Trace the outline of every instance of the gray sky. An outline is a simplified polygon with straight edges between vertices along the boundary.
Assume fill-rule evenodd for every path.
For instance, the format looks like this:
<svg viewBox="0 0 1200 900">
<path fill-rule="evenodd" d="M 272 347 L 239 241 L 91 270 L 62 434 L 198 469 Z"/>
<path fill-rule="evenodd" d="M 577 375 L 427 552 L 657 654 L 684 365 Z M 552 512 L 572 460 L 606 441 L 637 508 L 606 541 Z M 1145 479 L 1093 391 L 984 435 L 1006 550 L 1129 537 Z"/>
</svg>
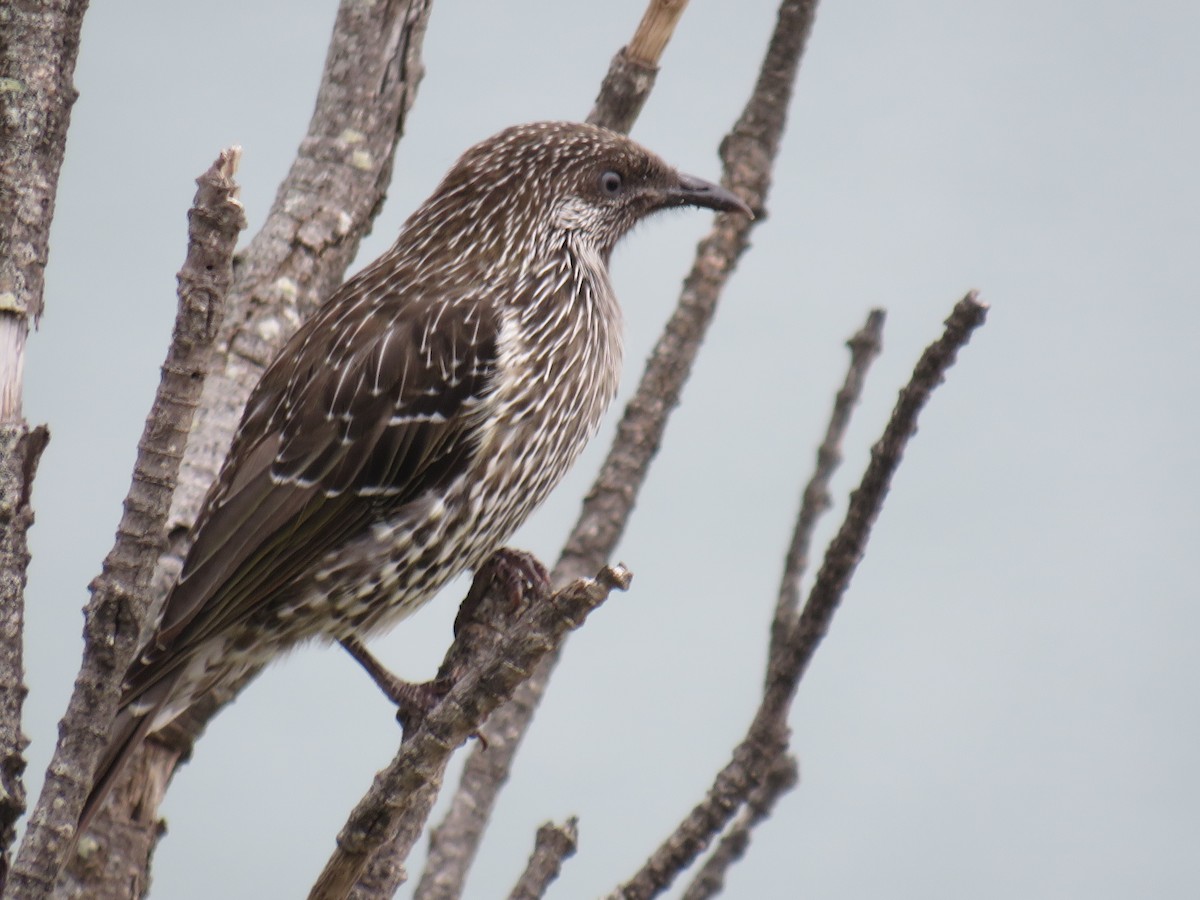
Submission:
<svg viewBox="0 0 1200 900">
<path fill-rule="evenodd" d="M 580 815 L 581 846 L 552 897 L 593 897 L 627 876 L 700 796 L 746 727 L 762 678 L 767 623 L 794 510 L 847 357 L 842 344 L 876 304 L 889 309 L 885 346 L 851 430 L 833 518 L 839 518 L 899 388 L 958 296 L 977 287 L 993 312 L 925 414 L 839 617 L 802 686 L 792 721 L 803 782 L 762 830 L 728 885 L 729 897 L 1197 897 L 1199 618 L 1192 553 L 1198 500 L 1200 160 L 1200 7 L 1193 2 L 897 3 L 824 3 L 804 62 L 766 220 L 730 289 L 619 555 L 636 576 L 574 639 L 507 791 L 467 895 L 485 899 L 508 892 L 544 819 Z M 84 590 L 110 543 L 172 321 L 193 180 L 226 144 L 244 145 L 240 178 L 252 232 L 261 222 L 308 122 L 334 2 L 115 3 L 94 3 L 85 22 L 74 113 L 53 235 L 44 320 L 28 351 L 27 416 L 53 430 L 38 479 L 28 619 L 30 787 L 37 790 L 78 661 Z M 398 733 L 386 704 L 343 653 L 309 648 L 275 666 L 214 724 L 165 805 L 171 832 L 156 857 L 154 897 L 300 897 L 325 861 L 346 813 L 394 751 Z M 391 196 L 358 265 L 376 256 L 466 146 L 513 122 L 585 116 L 612 53 L 633 34 L 642 0 L 603 3 L 438 1 L 425 46 L 427 74 L 400 150 Z M 634 136 L 686 171 L 716 177 L 716 145 L 747 97 L 775 13 L 769 1 L 695 2 L 684 17 Z M 644 224 L 615 255 L 613 276 L 627 313 L 626 394 L 672 305 L 707 216 L 689 211 Z M 446 648 L 461 584 L 374 646 L 404 676 L 428 677 Z M 605 447 L 610 425 L 565 483 L 513 542 L 552 560 Z"/>
</svg>

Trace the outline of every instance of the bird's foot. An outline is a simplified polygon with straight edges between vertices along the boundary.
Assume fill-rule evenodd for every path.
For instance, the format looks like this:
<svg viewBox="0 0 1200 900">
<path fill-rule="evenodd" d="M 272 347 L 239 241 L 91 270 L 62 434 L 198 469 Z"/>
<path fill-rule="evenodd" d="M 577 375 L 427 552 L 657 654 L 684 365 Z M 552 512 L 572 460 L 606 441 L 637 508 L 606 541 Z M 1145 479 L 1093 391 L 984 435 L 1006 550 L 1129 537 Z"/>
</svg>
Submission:
<svg viewBox="0 0 1200 900">
<path fill-rule="evenodd" d="M 502 591 L 513 611 L 519 609 L 524 602 L 547 597 L 551 591 L 550 573 L 537 557 L 528 552 L 505 547 L 497 550 L 477 570 L 470 589 L 460 608 L 454 624 L 454 634 L 457 638 L 461 630 L 470 622 L 478 620 L 480 607 L 484 599 L 494 587 Z"/>
<path fill-rule="evenodd" d="M 364 669 L 384 694 L 396 707 L 396 719 L 400 723 L 405 740 L 413 735 L 427 715 L 449 691 L 451 685 L 448 680 L 439 678 L 432 681 L 417 683 L 401 679 L 389 670 L 355 636 L 339 640 L 341 644 Z"/>
<path fill-rule="evenodd" d="M 457 677 L 463 656 L 474 643 L 469 636 L 461 634 L 468 626 L 483 624 L 488 617 L 516 612 L 525 602 L 546 597 L 551 591 L 549 574 L 544 565 L 531 553 L 502 547 L 491 555 L 477 571 L 469 591 L 461 606 L 454 625 L 456 645 L 436 679 L 422 683 L 408 682 L 392 673 L 355 637 L 342 638 L 339 642 L 364 669 L 384 694 L 397 707 L 396 717 L 407 740 L 417 730 L 433 708 L 449 693 Z M 489 602 L 493 605 L 485 613 L 484 606 Z M 498 609 L 497 602 L 508 608 Z"/>
</svg>

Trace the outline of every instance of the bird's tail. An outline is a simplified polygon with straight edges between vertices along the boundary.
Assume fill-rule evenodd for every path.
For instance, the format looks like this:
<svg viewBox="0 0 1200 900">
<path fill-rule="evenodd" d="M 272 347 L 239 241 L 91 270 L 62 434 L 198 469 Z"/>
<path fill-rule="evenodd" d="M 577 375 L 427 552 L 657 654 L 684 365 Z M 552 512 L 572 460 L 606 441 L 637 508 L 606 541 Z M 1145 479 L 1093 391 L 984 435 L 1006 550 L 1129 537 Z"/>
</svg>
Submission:
<svg viewBox="0 0 1200 900">
<path fill-rule="evenodd" d="M 127 704 L 119 711 L 114 723 L 109 742 L 97 768 L 91 790 L 83 806 L 75 836 L 75 842 L 84 834 L 124 772 L 127 765 L 152 729 L 169 698 L 175 679 L 169 679 L 154 686 L 149 696 L 144 695 L 139 698 L 137 705 Z"/>
</svg>

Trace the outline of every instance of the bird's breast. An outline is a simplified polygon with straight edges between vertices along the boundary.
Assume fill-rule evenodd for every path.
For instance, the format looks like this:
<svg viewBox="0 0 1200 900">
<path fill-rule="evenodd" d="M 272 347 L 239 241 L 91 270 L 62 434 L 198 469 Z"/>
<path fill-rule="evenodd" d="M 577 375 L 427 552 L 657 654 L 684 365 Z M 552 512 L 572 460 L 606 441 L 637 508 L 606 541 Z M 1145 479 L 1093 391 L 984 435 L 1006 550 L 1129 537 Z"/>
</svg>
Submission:
<svg viewBox="0 0 1200 900">
<path fill-rule="evenodd" d="M 498 524 L 505 540 L 561 479 L 596 430 L 618 387 L 622 353 L 620 312 L 605 271 L 570 271 L 551 282 L 558 289 L 530 305 L 508 309 L 502 320 L 495 373 L 470 488 L 478 497 L 484 529 Z"/>
</svg>

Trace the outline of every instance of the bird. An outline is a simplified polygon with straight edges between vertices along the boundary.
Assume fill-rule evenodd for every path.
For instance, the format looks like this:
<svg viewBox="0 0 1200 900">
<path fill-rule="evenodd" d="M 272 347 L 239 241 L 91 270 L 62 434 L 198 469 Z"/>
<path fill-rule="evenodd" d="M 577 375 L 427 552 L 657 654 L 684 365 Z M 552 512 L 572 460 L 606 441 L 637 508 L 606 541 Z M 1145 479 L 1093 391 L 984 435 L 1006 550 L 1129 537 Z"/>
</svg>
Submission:
<svg viewBox="0 0 1200 900">
<path fill-rule="evenodd" d="M 608 272 L 613 246 L 640 221 L 660 210 L 687 206 L 752 215 L 734 191 L 677 170 L 626 136 L 581 122 L 541 122 L 508 128 L 468 149 L 403 226 L 392 247 L 337 289 L 282 347 L 251 393 L 226 458 L 194 524 L 192 542 L 156 625 L 127 672 L 114 725 L 76 831 L 82 834 L 136 748 L 210 691 L 231 683 L 304 641 L 358 639 L 382 632 L 426 602 L 454 575 L 477 568 L 519 527 L 564 475 L 595 431 L 617 390 L 622 358 L 622 315 Z"/>
</svg>

